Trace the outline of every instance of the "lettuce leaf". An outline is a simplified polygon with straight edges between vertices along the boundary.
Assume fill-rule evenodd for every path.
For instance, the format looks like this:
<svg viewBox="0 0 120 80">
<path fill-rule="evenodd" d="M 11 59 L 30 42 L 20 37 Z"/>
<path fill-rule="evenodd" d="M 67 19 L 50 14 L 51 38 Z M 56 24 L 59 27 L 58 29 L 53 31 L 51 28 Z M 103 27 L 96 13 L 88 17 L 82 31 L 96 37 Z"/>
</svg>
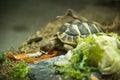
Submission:
<svg viewBox="0 0 120 80">
<path fill-rule="evenodd" d="M 81 51 L 84 56 L 86 56 L 89 61 L 90 61 L 89 64 L 93 66 L 97 66 L 99 61 L 100 61 L 103 56 L 103 52 L 104 52 L 96 42 L 96 41 L 93 35 L 91 35 L 85 38 L 80 40 L 80 38 L 78 42 L 79 42 L 76 48 L 74 50 L 73 48 L 73 53 L 76 55 L 77 54 Z"/>
<path fill-rule="evenodd" d="M 120 71 L 120 36 L 116 35 L 118 34 L 112 33 L 108 34 L 100 33 L 98 34 L 96 34 L 90 35 L 84 38 L 78 38 L 77 41 L 77 45 L 73 50 L 69 51 L 68 51 L 66 58 L 70 63 L 70 65 L 64 65 L 61 69 L 63 70 L 61 70 L 63 74 L 67 77 L 73 77 L 79 79 L 81 79 L 83 76 L 88 75 L 89 75 L 91 71 L 99 71 L 103 74 L 110 74 L 114 73 L 118 71 Z"/>
<path fill-rule="evenodd" d="M 120 71 L 120 51 L 119 47 L 120 43 L 119 45 L 120 41 L 118 37 L 119 36 L 116 36 L 112 34 L 112 36 L 105 36 L 107 35 L 100 36 L 96 38 L 96 42 L 98 43 L 102 50 L 103 48 L 104 52 L 104 55 L 100 62 L 99 61 L 99 65 L 98 65 L 100 70 L 102 73 L 103 74 L 110 74 L 114 73 L 118 71 Z"/>
</svg>

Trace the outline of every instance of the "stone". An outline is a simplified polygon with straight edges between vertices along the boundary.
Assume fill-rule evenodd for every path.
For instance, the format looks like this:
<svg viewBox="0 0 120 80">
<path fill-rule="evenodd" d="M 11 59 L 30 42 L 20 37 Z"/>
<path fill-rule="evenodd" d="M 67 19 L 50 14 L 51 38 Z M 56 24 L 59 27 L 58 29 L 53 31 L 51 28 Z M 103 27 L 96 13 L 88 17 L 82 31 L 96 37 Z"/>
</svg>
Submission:
<svg viewBox="0 0 120 80">
<path fill-rule="evenodd" d="M 56 57 L 55 57 L 43 60 L 38 61 L 34 63 L 29 63 L 28 66 L 32 68 L 29 72 L 28 75 L 28 76 L 30 79 L 31 80 L 74 80 L 76 79 L 69 78 L 65 78 L 60 75 L 56 74 L 55 73 L 56 70 L 59 69 L 58 67 L 54 66 L 54 62 L 60 60 L 64 59 L 63 58 L 62 56 L 58 56 Z"/>
</svg>

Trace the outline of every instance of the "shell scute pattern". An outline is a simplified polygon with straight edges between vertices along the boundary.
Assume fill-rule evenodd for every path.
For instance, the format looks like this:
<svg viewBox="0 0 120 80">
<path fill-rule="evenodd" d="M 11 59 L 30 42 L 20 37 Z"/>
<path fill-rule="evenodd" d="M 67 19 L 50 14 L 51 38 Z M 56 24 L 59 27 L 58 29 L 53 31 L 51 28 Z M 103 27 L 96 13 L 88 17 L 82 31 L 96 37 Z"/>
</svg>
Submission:
<svg viewBox="0 0 120 80">
<path fill-rule="evenodd" d="M 71 21 L 67 23 L 66 23 L 61 27 L 57 33 L 57 37 L 64 43 L 67 43 L 73 45 L 71 44 L 76 44 L 76 39 L 82 37 L 86 36 L 87 35 L 96 33 L 100 32 L 104 32 L 103 31 L 100 26 L 92 22 L 88 21 L 84 21 L 80 20 L 82 21 L 78 20 L 73 20 L 75 21 Z"/>
</svg>

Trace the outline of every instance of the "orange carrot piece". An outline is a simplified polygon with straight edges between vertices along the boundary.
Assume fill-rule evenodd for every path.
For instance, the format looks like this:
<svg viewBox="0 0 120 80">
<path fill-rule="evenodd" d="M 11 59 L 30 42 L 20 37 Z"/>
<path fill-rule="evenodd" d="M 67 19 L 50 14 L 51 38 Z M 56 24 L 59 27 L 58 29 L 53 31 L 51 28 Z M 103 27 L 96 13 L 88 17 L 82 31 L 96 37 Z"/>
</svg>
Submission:
<svg viewBox="0 0 120 80">
<path fill-rule="evenodd" d="M 18 55 L 14 55 L 15 60 L 19 60 L 29 57 L 29 55 L 27 54 L 16 54 Z"/>
<path fill-rule="evenodd" d="M 91 78 L 91 80 L 101 80 L 96 77 L 96 76 L 92 75 Z"/>
<path fill-rule="evenodd" d="M 9 52 L 5 55 L 9 58 L 15 60 L 19 60 L 29 57 L 29 55 L 27 54 L 17 54 L 15 55 L 11 52 Z"/>
<path fill-rule="evenodd" d="M 33 58 L 26 61 L 27 62 L 29 63 L 32 62 L 39 60 L 41 60 L 53 57 L 58 55 L 60 53 L 57 51 L 50 52 L 52 51 L 48 52 L 49 53 L 42 56 L 39 58 Z"/>
<path fill-rule="evenodd" d="M 14 57 L 13 53 L 11 52 L 7 52 L 6 55 L 7 58 L 9 58 L 13 59 Z"/>
</svg>

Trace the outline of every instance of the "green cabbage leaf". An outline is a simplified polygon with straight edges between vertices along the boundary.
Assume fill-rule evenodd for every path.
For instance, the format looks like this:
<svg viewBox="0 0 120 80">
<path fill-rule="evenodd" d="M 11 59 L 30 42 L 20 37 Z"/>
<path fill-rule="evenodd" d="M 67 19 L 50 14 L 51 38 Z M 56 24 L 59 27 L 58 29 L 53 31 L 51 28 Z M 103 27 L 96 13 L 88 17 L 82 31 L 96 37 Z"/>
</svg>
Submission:
<svg viewBox="0 0 120 80">
<path fill-rule="evenodd" d="M 77 41 L 77 46 L 72 50 L 68 51 L 68 52 L 65 56 L 66 60 L 70 63 L 66 65 L 64 63 L 61 68 L 61 72 L 67 77 L 71 77 L 79 79 L 81 79 L 81 77 L 91 74 L 89 73 L 93 71 L 98 71 L 102 73 L 103 74 L 110 74 L 114 73 L 118 71 L 120 71 L 120 36 L 116 35 L 118 34 L 112 33 L 108 34 L 100 33 L 98 34 L 96 34 L 90 35 L 84 38 L 78 38 Z M 65 62 L 64 60 L 63 62 Z"/>
</svg>

